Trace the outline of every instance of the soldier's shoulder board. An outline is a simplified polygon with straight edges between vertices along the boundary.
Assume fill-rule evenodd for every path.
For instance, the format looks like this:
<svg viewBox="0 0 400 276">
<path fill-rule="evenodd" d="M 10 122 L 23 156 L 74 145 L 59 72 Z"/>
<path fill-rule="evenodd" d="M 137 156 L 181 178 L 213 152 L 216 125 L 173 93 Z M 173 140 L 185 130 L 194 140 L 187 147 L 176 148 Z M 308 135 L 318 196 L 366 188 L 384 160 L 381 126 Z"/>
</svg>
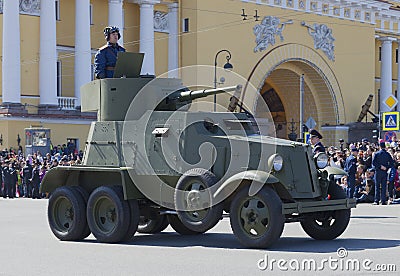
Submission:
<svg viewBox="0 0 400 276">
<path fill-rule="evenodd" d="M 107 44 L 99 48 L 100 51 L 105 49 L 109 47 L 108 46 Z"/>
</svg>

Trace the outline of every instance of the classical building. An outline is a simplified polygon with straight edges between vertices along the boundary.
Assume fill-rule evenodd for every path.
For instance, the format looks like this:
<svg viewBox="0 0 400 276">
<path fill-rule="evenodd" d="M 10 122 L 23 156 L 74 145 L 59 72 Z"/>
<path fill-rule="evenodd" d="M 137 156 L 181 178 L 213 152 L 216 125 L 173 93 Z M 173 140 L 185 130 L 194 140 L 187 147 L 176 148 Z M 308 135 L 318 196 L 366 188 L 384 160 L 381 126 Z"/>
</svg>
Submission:
<svg viewBox="0 0 400 276">
<path fill-rule="evenodd" d="M 222 66 L 226 62 L 223 55 L 216 55 L 222 50 L 229 50 L 234 72 L 240 75 L 253 85 L 262 96 L 273 116 L 278 136 L 287 139 L 289 123 L 293 121 L 299 134 L 299 124 L 307 121 L 323 132 L 327 144 L 335 143 L 339 138 L 347 139 L 348 124 L 356 121 L 363 105 L 370 94 L 374 96 L 370 110 L 375 114 L 397 108 L 396 103 L 400 96 L 397 92 L 400 78 L 398 55 L 400 27 L 400 1 L 292 0 L 183 0 L 176 1 L 140 0 L 0 0 L 0 26 L 3 35 L 0 44 L 2 50 L 1 69 L 0 147 L 17 147 L 17 136 L 23 138 L 20 145 L 24 145 L 25 127 L 34 126 L 50 127 L 53 144 L 64 144 L 71 138 L 83 149 L 90 123 L 96 114 L 80 112 L 80 86 L 93 79 L 93 57 L 97 49 L 104 44 L 103 28 L 108 25 L 120 26 L 122 37 L 120 42 L 128 51 L 145 53 L 142 74 L 160 75 L 177 68 L 194 65 Z M 255 103 L 253 113 L 262 114 L 266 110 L 258 110 Z M 210 77 L 210 87 L 220 84 Z"/>
</svg>

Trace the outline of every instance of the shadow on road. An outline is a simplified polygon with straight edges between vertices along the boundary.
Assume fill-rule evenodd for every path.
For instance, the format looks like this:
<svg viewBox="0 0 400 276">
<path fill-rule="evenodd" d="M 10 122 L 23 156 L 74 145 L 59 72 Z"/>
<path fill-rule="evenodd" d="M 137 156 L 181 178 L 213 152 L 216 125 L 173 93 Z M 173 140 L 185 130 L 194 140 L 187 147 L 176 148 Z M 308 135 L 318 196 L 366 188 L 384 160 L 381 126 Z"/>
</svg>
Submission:
<svg viewBox="0 0 400 276">
<path fill-rule="evenodd" d="M 328 241 L 319 241 L 306 237 L 302 238 L 298 237 L 283 237 L 271 248 L 265 250 L 269 251 L 292 252 L 327 253 L 337 252 L 338 248 L 343 247 L 350 251 L 356 251 L 370 249 L 377 249 L 397 247 L 400 246 L 400 240 L 360 239 L 362 238 L 352 239 L 339 239 Z M 233 234 L 219 233 L 206 233 L 201 235 L 189 236 L 183 236 L 173 232 L 163 232 L 163 233 L 151 235 L 140 234 L 135 236 L 131 241 L 121 244 L 123 246 L 148 246 L 171 247 L 191 247 L 196 246 L 210 248 L 237 249 L 246 249 L 238 241 Z M 86 243 L 98 243 L 92 236 L 88 239 L 80 241 Z"/>
</svg>

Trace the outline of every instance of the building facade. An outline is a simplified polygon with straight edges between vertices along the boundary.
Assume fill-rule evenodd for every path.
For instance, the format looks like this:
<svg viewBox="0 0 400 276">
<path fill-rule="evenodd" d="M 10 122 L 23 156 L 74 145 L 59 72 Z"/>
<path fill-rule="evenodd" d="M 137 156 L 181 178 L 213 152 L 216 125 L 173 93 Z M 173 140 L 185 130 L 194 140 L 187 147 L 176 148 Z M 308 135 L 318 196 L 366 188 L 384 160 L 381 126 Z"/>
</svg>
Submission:
<svg viewBox="0 0 400 276">
<path fill-rule="evenodd" d="M 400 1 L 286 0 L 185 0 L 173 1 L 145 0 L 1 0 L 0 5 L 2 37 L 0 44 L 2 50 L 1 75 L 0 141 L 3 147 L 17 147 L 17 136 L 24 137 L 24 128 L 31 126 L 42 126 L 51 129 L 53 144 L 64 144 L 71 138 L 83 149 L 91 120 L 95 120 L 95 114 L 80 112 L 80 86 L 93 79 L 93 57 L 97 49 L 105 43 L 103 29 L 107 25 L 120 26 L 122 37 L 120 42 L 129 52 L 145 52 L 145 58 L 141 74 L 152 74 L 159 76 L 175 68 L 196 65 L 222 66 L 225 62 L 224 55 L 216 56 L 221 50 L 229 50 L 234 72 L 240 75 L 255 87 L 267 104 L 274 120 L 278 137 L 288 138 L 290 122 L 294 122 L 299 135 L 299 125 L 307 121 L 323 132 L 328 144 L 334 144 L 340 138 L 348 139 L 346 124 L 357 121 L 363 104 L 371 93 L 374 97 L 370 111 L 377 113 L 391 109 L 389 105 L 399 99 L 398 86 L 400 75 L 398 56 L 400 25 Z M 257 104 L 253 104 L 253 112 L 261 115 L 267 111 L 257 109 Z M 250 96 L 244 91 L 244 98 Z M 210 87 L 214 84 L 211 76 Z"/>
</svg>

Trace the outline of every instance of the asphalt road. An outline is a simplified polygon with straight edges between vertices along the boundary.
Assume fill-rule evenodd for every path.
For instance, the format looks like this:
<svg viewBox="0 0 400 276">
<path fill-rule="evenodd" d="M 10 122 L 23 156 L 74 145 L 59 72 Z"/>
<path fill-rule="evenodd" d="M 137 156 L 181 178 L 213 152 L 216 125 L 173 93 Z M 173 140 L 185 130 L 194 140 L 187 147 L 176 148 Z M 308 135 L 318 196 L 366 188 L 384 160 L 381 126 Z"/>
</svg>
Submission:
<svg viewBox="0 0 400 276">
<path fill-rule="evenodd" d="M 353 209 L 351 222 L 345 233 L 334 241 L 314 241 L 305 234 L 298 223 L 286 224 L 282 237 L 273 248 L 266 250 L 256 250 L 243 248 L 232 233 L 230 229 L 229 219 L 225 218 L 213 229 L 205 234 L 197 236 L 180 236 L 169 227 L 160 234 L 154 235 L 138 234 L 131 242 L 123 244 L 98 244 L 92 235 L 81 242 L 61 242 L 54 237 L 47 224 L 47 200 L 18 199 L 6 200 L 0 198 L 0 275 L 265 275 L 286 274 L 295 271 L 297 275 L 323 274 L 328 275 L 336 274 L 347 275 L 357 273 L 365 275 L 379 275 L 398 274 L 400 270 L 400 205 L 380 206 L 360 205 Z M 394 269 L 398 272 L 387 272 Z"/>
</svg>

